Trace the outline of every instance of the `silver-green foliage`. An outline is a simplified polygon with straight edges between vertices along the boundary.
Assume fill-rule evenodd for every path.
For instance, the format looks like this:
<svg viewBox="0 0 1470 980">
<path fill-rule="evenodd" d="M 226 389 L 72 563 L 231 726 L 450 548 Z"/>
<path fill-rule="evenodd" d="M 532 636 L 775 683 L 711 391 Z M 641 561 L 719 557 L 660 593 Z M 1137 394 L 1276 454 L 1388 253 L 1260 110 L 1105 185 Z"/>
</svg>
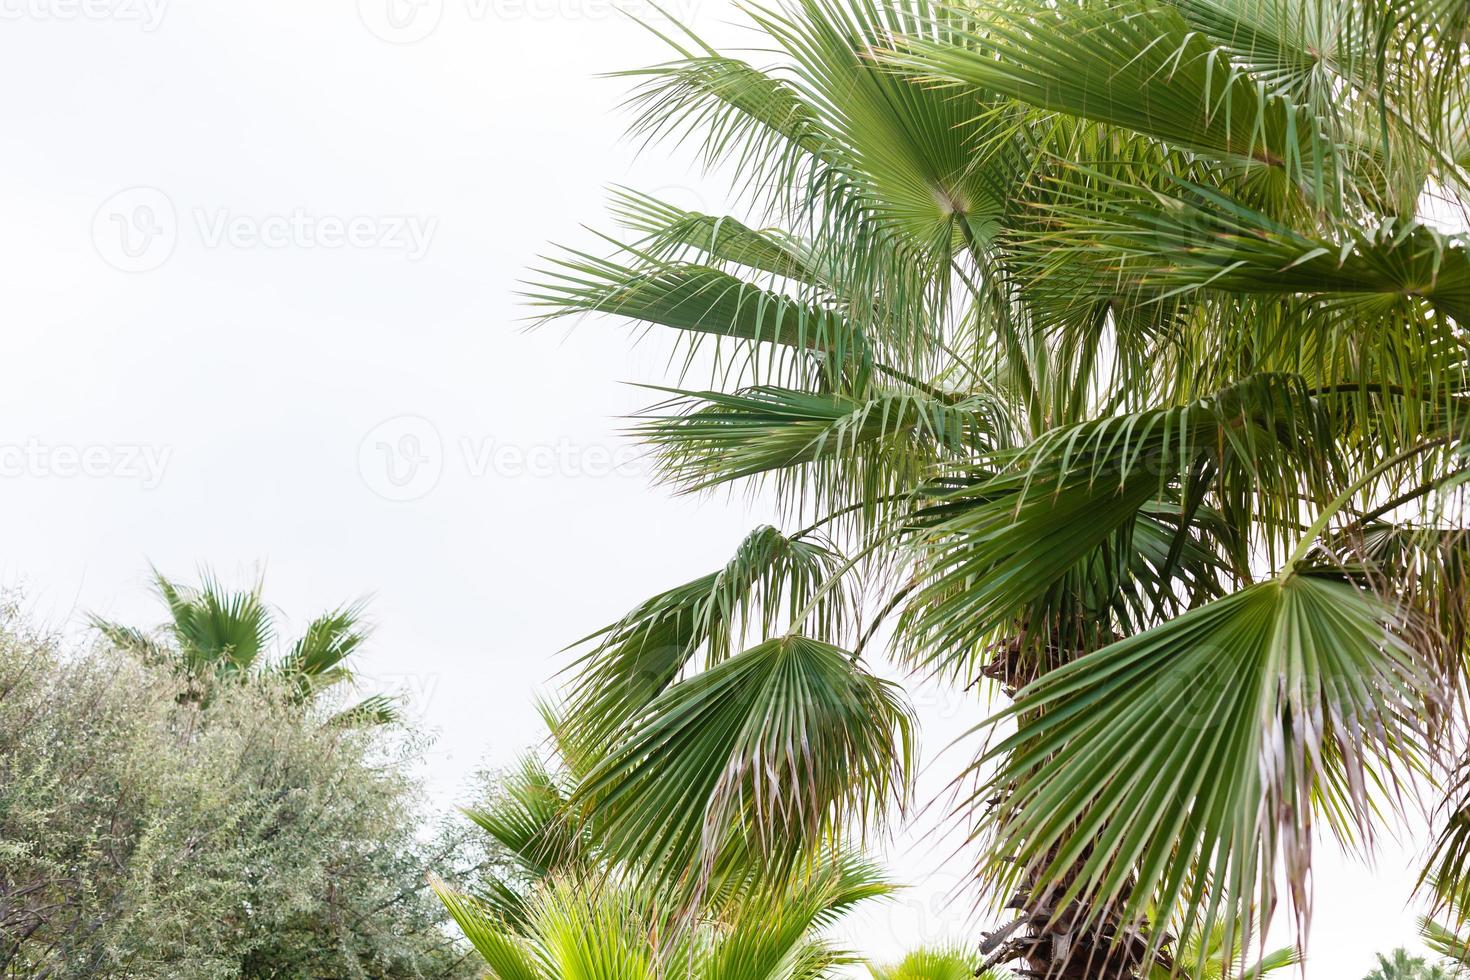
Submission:
<svg viewBox="0 0 1470 980">
<path fill-rule="evenodd" d="M 462 835 L 419 841 L 421 802 L 404 766 L 416 743 L 394 728 L 323 725 L 323 707 L 300 704 L 288 682 L 221 683 L 203 703 L 185 695 L 189 682 L 174 671 L 104 647 L 70 652 L 17 626 L 13 618 L 0 625 L 0 975 L 22 977 L 174 977 L 198 980 L 263 977 L 444 978 L 474 975 L 444 929 L 442 909 L 424 885 L 426 866 L 461 876 L 487 857 L 482 846 Z"/>
</svg>

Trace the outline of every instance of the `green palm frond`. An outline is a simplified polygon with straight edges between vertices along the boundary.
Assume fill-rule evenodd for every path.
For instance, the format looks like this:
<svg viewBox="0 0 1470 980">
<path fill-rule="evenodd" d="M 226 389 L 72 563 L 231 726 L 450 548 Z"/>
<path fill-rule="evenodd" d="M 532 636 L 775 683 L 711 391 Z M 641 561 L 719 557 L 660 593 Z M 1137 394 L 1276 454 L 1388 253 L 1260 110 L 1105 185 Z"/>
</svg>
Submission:
<svg viewBox="0 0 1470 980">
<path fill-rule="evenodd" d="M 1470 321 L 1470 238 L 1445 235 L 1421 223 L 1392 217 L 1373 227 L 1353 228 L 1335 239 L 1295 229 L 1212 189 L 1178 180 L 1172 193 L 1143 192 L 1127 182 L 1094 174 L 1091 179 L 1103 181 L 1111 194 L 1101 196 L 1093 189 L 1059 186 L 1057 201 L 1038 213 L 1042 228 L 1030 245 L 1041 252 L 1039 278 L 1054 268 L 1089 268 L 1100 281 L 1125 289 L 1165 294 L 1205 288 L 1247 293 L 1298 294 L 1352 300 L 1357 310 L 1420 301 L 1463 324 Z"/>
<path fill-rule="evenodd" d="M 628 724 L 618 740 L 583 780 L 575 795 L 607 847 L 663 883 L 674 884 L 693 872 L 693 886 L 703 886 L 731 838 L 766 867 L 788 869 L 820 842 L 881 814 L 887 807 L 906 798 L 912 766 L 912 718 L 896 687 L 865 672 L 843 650 L 794 634 L 768 640 L 666 690 Z"/>
<path fill-rule="evenodd" d="M 1389 955 L 1377 954 L 1375 967 L 1363 980 L 1456 980 L 1461 971 L 1437 964 L 1430 964 L 1424 957 L 1413 955 L 1407 950 L 1401 947 L 1394 950 Z"/>
<path fill-rule="evenodd" d="M 1227 922 L 1221 921 L 1207 930 L 1189 929 L 1190 938 L 1173 952 L 1173 966 L 1155 963 L 1149 974 L 1149 980 L 1258 980 L 1303 962 L 1299 950 L 1293 947 L 1283 947 L 1266 952 L 1258 959 L 1252 960 L 1248 954 L 1245 938 Z"/>
<path fill-rule="evenodd" d="M 168 646 L 153 635 L 140 629 L 92 615 L 88 617 L 89 625 L 100 633 L 105 640 L 120 650 L 128 651 L 148 663 L 167 663 L 172 654 Z"/>
<path fill-rule="evenodd" d="M 573 766 L 581 772 L 605 751 L 616 734 L 692 667 L 708 669 L 725 661 L 753 634 L 764 640 L 777 630 L 801 623 L 815 638 L 838 639 L 849 616 L 849 594 L 841 575 L 846 563 L 817 537 L 789 537 L 767 525 L 749 533 L 725 567 L 657 595 L 634 608 L 617 622 L 582 641 L 593 644 L 572 667 L 576 671 L 556 731 Z"/>
<path fill-rule="evenodd" d="M 273 637 L 273 629 L 270 614 L 261 597 L 259 584 L 248 590 L 229 591 L 206 570 L 199 589 L 178 585 L 155 571 L 155 589 L 168 607 L 172 620 L 169 626 L 171 636 L 189 669 L 196 671 L 222 670 L 228 673 L 250 671 Z"/>
<path fill-rule="evenodd" d="M 635 136 L 699 139 L 708 163 L 734 168 L 759 214 L 772 204 L 788 219 L 783 241 L 801 241 L 802 267 L 810 276 L 797 277 L 795 299 L 809 303 L 836 297 L 852 328 L 891 364 L 910 372 L 932 362 L 937 351 L 931 329 L 951 318 L 949 264 L 968 243 L 985 244 L 995 235 L 1012 190 L 1027 171 L 1031 155 L 1021 123 L 1001 106 L 993 113 L 885 69 L 870 54 L 897 32 L 942 39 L 951 33 L 927 5 L 811 0 L 781 10 L 763 9 L 751 14 L 788 63 L 765 70 L 708 52 L 634 74 L 645 79 L 636 101 Z M 785 261 L 754 266 L 793 271 Z"/>
<path fill-rule="evenodd" d="M 795 879 L 769 882 L 717 908 L 703 909 L 686 929 L 669 928 L 670 912 L 653 893 L 617 878 L 597 880 L 560 874 L 536 884 L 526 904 L 524 923 L 515 928 L 480 899 L 456 893 L 435 880 L 435 890 L 497 978 L 532 980 L 576 977 L 591 980 L 651 980 L 676 973 L 694 980 L 815 980 L 835 976 L 835 970 L 854 959 L 831 944 L 823 934 L 853 903 L 886 894 L 886 884 L 864 863 L 848 858 L 813 865 L 807 873 Z"/>
<path fill-rule="evenodd" d="M 742 892 L 761 871 L 799 866 L 803 848 L 891 795 L 906 725 L 897 701 L 839 649 L 891 648 L 902 664 L 1021 698 L 1002 720 L 1019 728 L 971 774 L 983 787 L 970 803 L 989 883 L 1011 885 L 1018 917 L 985 955 L 1058 976 L 1100 952 L 1125 976 L 1218 963 L 1222 975 L 1282 965 L 1241 919 L 1267 915 L 1277 880 L 1303 910 L 1313 827 L 1370 846 L 1374 819 L 1426 760 L 1466 755 L 1455 719 L 1470 681 L 1464 512 L 1470 367 L 1470 240 L 1442 230 L 1446 211 L 1470 217 L 1464 106 L 1470 93 L 1470 2 L 1454 0 L 1362 4 L 1344 0 L 789 0 L 747 12 L 760 40 L 754 56 L 727 57 L 688 32 L 670 37 L 676 60 L 634 73 L 634 137 L 692 147 L 713 176 L 731 178 L 730 212 L 696 213 L 627 191 L 613 205 L 621 231 L 610 259 L 566 252 L 532 292 L 547 315 L 601 311 L 674 328 L 688 354 L 636 430 L 680 489 L 703 491 L 747 480 L 812 527 L 759 545 L 727 570 L 659 595 L 589 641 L 559 729 L 572 771 L 597 778 L 572 794 L 608 853 L 661 884 Z M 780 615 L 762 614 L 749 651 L 723 610 L 780 594 Z M 1452 877 L 1470 853 L 1452 816 L 1435 867 Z M 815 707 L 791 692 L 820 680 L 826 690 Z"/>
<path fill-rule="evenodd" d="M 272 653 L 276 634 L 273 613 L 262 597 L 260 580 L 248 589 L 230 590 L 206 569 L 197 588 L 179 584 L 154 570 L 155 590 L 168 608 L 170 620 L 152 634 L 92 616 L 89 623 L 110 642 L 154 662 L 169 664 L 195 681 L 221 677 L 237 680 L 275 679 L 286 683 L 297 701 L 308 704 L 330 687 L 354 683 L 354 675 L 347 663 L 368 637 L 363 603 L 347 604 L 315 618 L 284 653 Z M 328 715 L 328 725 L 347 727 L 393 724 L 401 718 L 397 698 L 377 694 Z"/>
<path fill-rule="evenodd" d="M 1043 484 L 1020 476 L 985 480 L 976 487 L 959 489 L 952 497 L 941 498 L 930 512 L 937 522 L 921 531 L 916 545 L 920 575 L 899 623 L 900 641 L 910 661 L 954 678 L 973 675 L 972 656 L 984 651 L 1022 617 L 1028 604 L 1052 591 L 1072 569 L 1094 560 L 1115 565 L 1114 581 L 1120 581 L 1129 566 L 1130 535 L 1142 509 L 1157 496 L 1157 478 L 1151 475 L 1138 478 L 1124 488 L 1100 487 L 1081 476 Z M 1098 593 L 1092 612 L 1093 646 L 1107 633 L 1106 611 L 1113 596 Z M 1035 641 L 1047 647 L 1060 638 L 1039 633 Z"/>
<path fill-rule="evenodd" d="M 369 632 L 363 624 L 364 604 L 355 603 L 324 614 L 311 621 L 302 636 L 295 640 L 285 656 L 270 666 L 271 670 L 298 681 L 307 693 L 351 678 L 351 673 L 343 664 L 368 638 Z"/>
<path fill-rule="evenodd" d="M 638 79 L 638 85 L 628 104 L 637 112 L 629 134 L 643 140 L 697 138 L 707 167 L 728 165 L 762 183 L 779 183 L 806 161 L 832 159 L 840 152 L 834 135 L 798 87 L 747 62 L 710 51 L 694 54 L 680 49 L 681 59 L 647 68 L 622 72 L 619 77 Z"/>
<path fill-rule="evenodd" d="M 983 396 L 948 398 L 942 392 L 879 390 L 857 397 L 832 392 L 814 393 L 771 386 L 761 386 L 734 392 L 669 390 L 675 398 L 642 414 L 634 433 L 656 450 L 664 477 L 687 491 L 697 491 L 731 481 L 772 474 L 782 499 L 806 501 L 826 514 L 860 503 L 871 520 L 884 501 L 912 492 L 942 462 L 956 462 L 1009 443 L 1008 421 L 992 400 Z"/>
<path fill-rule="evenodd" d="M 1007 194 L 1019 174 L 1023 160 L 1009 137 L 1014 134 L 1014 120 L 1004 113 L 986 114 L 982 107 L 876 66 L 871 52 L 896 34 L 924 36 L 937 44 L 954 38 L 951 22 L 923 4 L 804 0 L 783 12 L 762 10 L 755 21 L 783 46 L 803 72 L 808 92 L 842 145 L 844 164 L 851 173 L 861 175 L 861 197 L 870 216 L 917 247 L 945 257 L 968 237 L 988 241 L 1006 208 Z"/>
<path fill-rule="evenodd" d="M 1353 79 L 1369 86 L 1374 81 L 1367 72 L 1373 12 L 1368 6 L 1339 13 L 1328 4 L 1315 1 L 1288 3 L 1277 0 L 1170 0 L 1186 22 L 1228 53 L 1233 63 L 1246 67 L 1252 77 L 1264 81 L 1272 91 L 1319 111 L 1331 109 L 1326 81 L 1335 78 Z"/>
<path fill-rule="evenodd" d="M 645 897 L 626 894 L 614 889 L 596 889 L 583 882 L 567 879 L 553 882 L 538 898 L 532 909 L 532 931 L 556 977 L 575 976 L 593 980 L 655 980 L 659 975 L 657 953 L 648 936 Z"/>
<path fill-rule="evenodd" d="M 862 352 L 867 344 L 862 334 L 836 309 L 754 284 L 711 266 L 686 262 L 663 262 L 637 255 L 625 264 L 570 251 L 565 257 L 554 259 L 531 286 L 527 299 L 548 319 L 589 312 L 607 313 L 646 323 L 671 327 L 687 332 L 819 353 L 841 362 Z"/>
<path fill-rule="evenodd" d="M 1429 949 L 1462 967 L 1470 967 L 1470 938 L 1443 924 L 1428 917 L 1421 917 L 1419 921 L 1420 935 Z"/>
<path fill-rule="evenodd" d="M 1470 904 L 1466 897 L 1470 892 L 1470 771 L 1461 759 L 1460 767 L 1454 774 L 1437 818 L 1437 835 L 1423 877 L 1430 886 L 1437 905 L 1448 909 L 1455 920 L 1452 927 L 1443 927 L 1457 931 L 1465 925 Z"/>
<path fill-rule="evenodd" d="M 1415 499 L 1418 486 L 1389 500 L 1404 499 L 1404 503 L 1389 509 L 1402 510 L 1416 503 L 1427 510 L 1422 521 L 1406 516 L 1398 523 L 1386 523 L 1372 512 L 1356 517 L 1343 529 L 1323 537 L 1320 550 L 1322 561 L 1335 563 L 1365 586 L 1385 593 L 1397 587 L 1422 621 L 1431 625 L 1446 660 L 1438 667 L 1454 683 L 1456 692 L 1465 688 L 1459 680 L 1470 663 L 1470 536 L 1466 530 L 1441 521 L 1445 510 L 1460 507 L 1460 495 L 1455 492 Z"/>
<path fill-rule="evenodd" d="M 809 247 L 778 229 L 753 229 L 732 216 L 718 216 L 689 211 L 630 190 L 620 189 L 615 194 L 611 210 L 624 226 L 645 236 L 636 243 L 639 251 L 666 261 L 701 255 L 706 263 L 718 262 L 801 282 L 815 288 L 829 283 L 816 264 Z"/>
<path fill-rule="evenodd" d="M 981 98 L 1007 97 L 1043 109 L 1129 129 L 1179 147 L 1227 160 L 1284 167 L 1295 179 L 1320 180 L 1333 152 L 1312 117 L 1281 95 L 1259 88 L 1254 79 L 1169 5 L 1144 1 L 1101 5 L 1062 3 L 1045 7 L 1026 3 L 992 3 L 974 9 L 964 45 L 906 38 L 888 60 L 933 81 L 971 89 Z"/>
<path fill-rule="evenodd" d="M 938 484 L 932 503 L 915 516 L 919 575 L 899 628 L 905 651 L 912 660 L 959 676 L 970 676 L 972 655 L 1019 632 L 1043 649 L 1087 650 L 1108 643 L 1120 627 L 1146 628 L 1162 616 L 1180 611 L 1176 586 L 1197 600 L 1219 594 L 1221 573 L 1245 561 L 1240 542 L 1231 541 L 1219 510 L 1232 506 L 1262 507 L 1262 501 L 1286 501 L 1283 512 L 1238 514 L 1295 539 L 1299 530 L 1296 495 L 1324 487 L 1315 447 L 1331 441 L 1327 418 L 1298 380 L 1284 376 L 1262 376 L 1177 408 L 1161 408 L 1054 429 L 1020 450 L 992 456 L 992 465 Z M 1207 493 L 1219 502 L 1213 508 L 1202 507 Z M 1258 498 L 1262 487 L 1276 492 Z"/>
<path fill-rule="evenodd" d="M 499 791 L 488 807 L 466 810 L 465 814 L 513 857 L 523 872 L 534 879 L 543 879 L 554 873 L 577 869 L 581 865 L 590 845 L 587 833 L 573 819 L 569 796 L 576 785 L 564 775 L 555 772 L 537 757 L 528 754 L 499 784 Z"/>
<path fill-rule="evenodd" d="M 334 713 L 328 719 L 328 724 L 352 728 L 395 724 L 403 719 L 398 699 L 387 695 L 373 695 Z"/>
<path fill-rule="evenodd" d="M 1022 692 L 1006 715 L 1017 718 L 1019 730 L 986 755 L 998 767 L 983 792 L 1004 797 L 984 825 L 995 838 L 994 853 L 1016 856 L 1016 864 L 993 868 L 998 878 L 1011 881 L 1022 867 L 1035 874 L 1057 910 L 1076 900 L 1121 907 L 1132 918 L 1142 917 L 1147 903 L 1195 910 L 1205 931 L 1225 921 L 1230 939 L 1254 908 L 1273 908 L 1277 873 L 1284 875 L 1292 903 L 1304 913 L 1311 840 L 1302 830 L 1320 816 L 1344 839 L 1365 831 L 1380 806 L 1391 806 L 1395 773 L 1424 763 L 1414 706 L 1434 690 L 1395 610 L 1349 585 L 1298 573 L 1252 586 L 1055 670 Z M 1153 939 L 1160 942 L 1164 923 L 1154 923 Z M 1210 889 L 1207 877 L 1229 892 Z"/>
<path fill-rule="evenodd" d="M 1332 0 L 1170 0 L 1190 27 L 1204 35 L 1265 90 L 1303 108 L 1314 117 L 1362 177 L 1357 188 L 1388 213 L 1410 215 L 1430 173 L 1444 173 L 1448 161 L 1438 149 L 1444 94 L 1434 95 L 1425 78 L 1414 78 L 1416 58 L 1403 48 L 1415 46 L 1407 13 L 1409 5 L 1345 4 Z"/>
<path fill-rule="evenodd" d="M 490 910 L 474 898 L 455 892 L 438 879 L 431 876 L 430 884 L 463 934 L 486 963 L 496 980 L 553 980 L 562 975 L 555 970 L 556 964 L 546 962 L 542 953 L 511 929 Z"/>
<path fill-rule="evenodd" d="M 828 976 L 833 968 L 855 960 L 818 937 L 819 931 L 835 922 L 855 903 L 887 894 L 890 889 L 873 867 L 849 860 L 835 866 L 825 860 L 792 882 L 755 890 L 730 909 L 724 920 L 724 933 L 697 974 L 704 980 L 740 980 L 759 977 L 797 978 Z M 862 876 L 856 883 L 851 876 L 856 870 Z"/>
</svg>

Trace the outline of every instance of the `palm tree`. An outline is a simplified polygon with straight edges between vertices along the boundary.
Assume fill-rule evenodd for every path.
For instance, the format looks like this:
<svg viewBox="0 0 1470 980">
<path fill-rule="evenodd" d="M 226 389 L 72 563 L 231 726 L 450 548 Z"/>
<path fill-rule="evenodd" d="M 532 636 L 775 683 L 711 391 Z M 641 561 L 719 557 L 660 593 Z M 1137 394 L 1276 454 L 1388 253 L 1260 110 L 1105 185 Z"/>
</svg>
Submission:
<svg viewBox="0 0 1470 980">
<path fill-rule="evenodd" d="M 368 637 L 361 603 L 345 605 L 316 617 L 282 654 L 272 656 L 271 648 L 276 636 L 273 614 L 262 598 L 260 581 L 245 590 L 230 590 L 206 570 L 198 587 L 180 585 L 155 570 L 153 587 L 169 611 L 169 621 L 150 632 L 93 616 L 90 623 L 110 642 L 151 662 L 169 664 L 192 681 L 223 679 L 241 680 L 269 676 L 287 683 L 300 703 L 310 701 L 332 686 L 352 683 L 355 677 L 346 662 Z M 393 699 L 385 695 L 371 696 L 332 716 L 333 724 L 386 724 L 398 717 Z M 200 698 L 207 697 L 207 686 L 192 689 Z"/>
<path fill-rule="evenodd" d="M 1454 975 L 1442 967 L 1430 964 L 1422 957 L 1412 956 L 1404 948 L 1397 948 L 1388 956 L 1377 954 L 1377 966 L 1363 980 L 1451 980 Z"/>
<path fill-rule="evenodd" d="M 688 31 L 669 36 L 670 61 L 633 72 L 634 137 L 695 147 L 712 175 L 732 178 L 732 215 L 697 214 L 629 190 L 617 193 L 612 252 L 562 251 L 549 259 L 528 290 L 545 318 L 596 312 L 673 329 L 676 375 L 633 430 L 655 451 L 664 481 L 684 492 L 755 486 L 775 493 L 791 530 L 757 529 L 725 566 L 645 601 L 586 641 L 567 689 L 560 735 L 585 774 L 570 799 L 606 845 L 670 883 L 710 879 L 733 840 L 777 876 L 817 845 L 874 830 L 906 811 L 915 720 L 901 689 L 879 678 L 875 657 L 1010 701 L 983 721 L 997 734 L 957 779 L 971 788 L 960 810 L 980 854 L 976 883 L 1017 917 L 984 938 L 982 968 L 1011 962 L 1038 978 L 1130 978 L 1256 943 L 1278 902 L 1305 921 L 1314 835 L 1367 842 L 1377 819 L 1404 806 L 1403 781 L 1445 771 L 1444 834 L 1429 873 L 1458 882 L 1470 861 L 1470 822 L 1452 713 L 1466 672 L 1467 554 L 1460 506 L 1470 374 L 1470 247 L 1430 219 L 1464 220 L 1470 197 L 1470 6 L 1459 0 L 1016 0 L 793 0 L 750 11 L 764 65 L 711 48 Z"/>
<path fill-rule="evenodd" d="M 891 889 L 873 864 L 835 851 L 778 881 L 751 873 L 754 866 L 747 860 L 729 861 L 694 905 L 679 901 L 642 867 L 601 846 L 596 833 L 584 826 L 570 801 L 579 784 L 575 768 L 560 756 L 550 764 L 531 754 L 505 776 L 487 808 L 465 811 L 513 862 L 509 872 L 493 878 L 476 894 L 462 894 L 435 879 L 434 888 L 494 976 L 506 980 L 560 980 L 579 976 L 607 980 L 657 980 L 672 972 L 701 980 L 818 980 L 857 960 L 825 939 L 823 931 L 858 903 L 887 895 Z"/>
</svg>

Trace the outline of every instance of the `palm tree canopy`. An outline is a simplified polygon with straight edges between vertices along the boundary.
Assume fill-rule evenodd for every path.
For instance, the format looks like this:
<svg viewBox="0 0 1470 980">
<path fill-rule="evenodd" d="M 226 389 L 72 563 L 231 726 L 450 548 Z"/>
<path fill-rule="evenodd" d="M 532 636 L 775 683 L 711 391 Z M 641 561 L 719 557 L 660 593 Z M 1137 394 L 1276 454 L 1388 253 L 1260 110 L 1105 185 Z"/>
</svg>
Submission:
<svg viewBox="0 0 1470 980">
<path fill-rule="evenodd" d="M 180 584 L 154 570 L 154 589 L 170 613 L 168 621 L 156 630 L 146 631 L 93 616 L 90 623 L 112 644 L 153 661 L 169 662 L 182 672 L 196 678 L 221 677 L 241 679 L 269 675 L 288 683 L 302 702 L 310 700 L 331 686 L 354 681 L 347 661 L 369 636 L 362 603 L 348 604 L 316 617 L 282 655 L 270 656 L 276 633 L 273 613 L 263 599 L 259 580 L 248 589 L 230 590 L 206 569 L 198 588 Z M 364 699 L 334 715 L 332 722 L 344 724 L 383 724 L 397 717 L 393 698 L 380 695 Z"/>
<path fill-rule="evenodd" d="M 1461 505 L 1470 374 L 1470 242 L 1462 232 L 1470 199 L 1470 5 L 1461 0 L 921 0 L 790 0 L 749 14 L 762 39 L 757 62 L 674 33 L 668 62 L 630 72 L 634 136 L 694 148 L 712 174 L 732 179 L 732 215 L 694 213 L 630 190 L 616 194 L 611 254 L 564 250 L 548 257 L 527 291 L 546 319 L 593 311 L 670 329 L 683 346 L 674 375 L 632 430 L 654 450 L 664 482 L 685 493 L 734 486 L 773 492 L 795 530 L 758 530 L 724 569 L 651 598 L 584 642 L 559 722 L 577 767 L 592 777 L 571 800 L 593 828 L 669 882 L 709 877 L 733 839 L 778 872 L 806 847 L 875 828 L 907 798 L 913 715 L 867 659 L 886 652 L 898 665 L 1010 696 L 997 737 L 965 776 L 980 885 L 1029 918 L 981 963 L 1062 964 L 1101 955 L 1127 976 L 1192 949 L 1195 970 L 1261 936 L 1279 897 L 1305 924 L 1314 827 L 1356 844 L 1403 801 L 1401 783 L 1453 770 L 1463 754 L 1452 720 L 1466 676 L 1467 558 Z M 1433 875 L 1455 883 L 1470 865 L 1465 780 L 1450 773 Z"/>
</svg>

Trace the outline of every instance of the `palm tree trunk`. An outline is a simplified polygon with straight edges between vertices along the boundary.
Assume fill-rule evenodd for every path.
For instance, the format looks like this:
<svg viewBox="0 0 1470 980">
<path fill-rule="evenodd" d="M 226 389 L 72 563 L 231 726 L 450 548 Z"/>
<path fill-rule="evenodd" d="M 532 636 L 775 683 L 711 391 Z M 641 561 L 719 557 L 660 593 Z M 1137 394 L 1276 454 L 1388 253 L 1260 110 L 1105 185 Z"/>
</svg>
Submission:
<svg viewBox="0 0 1470 980">
<path fill-rule="evenodd" d="M 1034 893 L 1029 882 L 1007 905 L 1017 910 L 1017 918 L 1000 930 L 985 934 L 980 950 L 985 957 L 982 970 L 1006 964 L 1023 980 L 1139 980 L 1147 975 L 1151 962 L 1160 962 L 1160 955 L 1148 956 L 1147 942 L 1137 929 L 1122 922 L 1114 911 L 1099 912 L 1075 901 L 1058 913 L 1048 895 Z"/>
<path fill-rule="evenodd" d="M 998 930 L 984 934 L 980 949 L 984 959 L 979 972 L 1007 964 L 1021 980 L 1144 980 L 1152 964 L 1171 965 L 1166 951 L 1150 950 L 1136 923 L 1124 923 L 1115 909 L 1098 910 L 1084 901 L 1074 901 L 1058 912 L 1054 900 L 1065 894 L 1082 871 L 1091 849 L 1084 850 L 1068 876 L 1045 891 L 1037 888 L 1034 870 L 1026 873 L 1021 887 L 1005 907 L 1016 911 L 1016 918 Z M 1004 646 L 981 673 L 999 683 L 1008 698 L 1041 673 L 1060 664 L 1040 664 L 1023 654 L 1020 640 L 1014 640 Z M 1062 843 L 1051 849 L 1043 866 L 1054 858 Z"/>
</svg>

